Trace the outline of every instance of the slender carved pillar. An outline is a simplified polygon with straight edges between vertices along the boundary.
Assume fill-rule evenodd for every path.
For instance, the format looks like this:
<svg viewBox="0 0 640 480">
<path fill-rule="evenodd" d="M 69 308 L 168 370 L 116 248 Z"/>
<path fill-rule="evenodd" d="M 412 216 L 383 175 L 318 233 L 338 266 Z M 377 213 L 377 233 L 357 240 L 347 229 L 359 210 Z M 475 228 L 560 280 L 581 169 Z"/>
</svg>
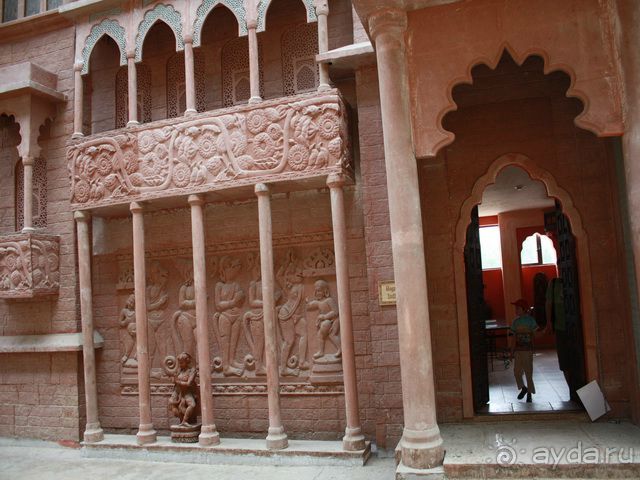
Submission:
<svg viewBox="0 0 640 480">
<path fill-rule="evenodd" d="M 185 35 L 184 40 L 184 53 L 185 75 L 185 85 L 186 107 L 185 115 L 191 115 L 197 113 L 196 105 L 195 82 L 195 72 L 193 46 L 193 40 L 191 35 Z"/>
<path fill-rule="evenodd" d="M 88 212 L 76 211 L 74 217 L 77 223 L 77 231 L 80 301 L 83 345 L 83 358 L 86 407 L 86 425 L 84 436 L 84 442 L 99 442 L 105 438 L 98 417 L 98 410 L 94 338 L 92 302 L 91 263 L 89 225 L 90 216 Z"/>
<path fill-rule="evenodd" d="M 83 137 L 83 81 L 81 72 L 83 64 L 77 62 L 74 66 L 74 130 L 73 137 Z"/>
<path fill-rule="evenodd" d="M 267 375 L 267 384 L 269 419 L 269 428 L 266 440 L 268 449 L 285 449 L 288 445 L 288 439 L 281 421 L 280 408 L 279 379 L 277 335 L 275 317 L 275 299 L 274 295 L 275 287 L 272 241 L 272 230 L 270 196 L 269 187 L 264 184 L 256 184 L 255 192 L 258 198 L 261 269 L 261 279 L 265 344 L 265 355 Z"/>
<path fill-rule="evenodd" d="M 129 118 L 127 126 L 138 125 L 137 85 L 137 76 L 135 60 L 135 52 L 127 52 L 128 76 L 128 108 Z"/>
<path fill-rule="evenodd" d="M 329 9 L 327 0 L 315 0 L 315 5 L 317 17 L 318 45 L 319 53 L 321 54 L 328 51 L 328 17 Z M 319 66 L 319 91 L 330 89 L 329 67 L 328 63 L 321 63 Z"/>
<path fill-rule="evenodd" d="M 129 207 L 132 213 L 133 233 L 134 286 L 135 300 L 136 334 L 137 347 L 138 379 L 140 419 L 139 429 L 137 435 L 137 440 L 139 444 L 155 443 L 156 439 L 156 432 L 153 426 L 151 414 L 150 373 L 150 362 L 148 342 L 148 325 L 146 299 L 146 280 L 145 257 L 144 228 L 143 207 L 139 202 L 132 202 Z"/>
<path fill-rule="evenodd" d="M 34 158 L 30 156 L 26 156 L 22 158 L 23 170 L 23 227 L 22 232 L 29 232 L 34 230 L 33 225 L 33 172 Z"/>
<path fill-rule="evenodd" d="M 375 43 L 377 58 L 381 107 L 394 269 L 397 297 L 397 308 L 404 415 L 404 432 L 400 443 L 403 465 L 413 468 L 430 468 L 441 464 L 444 456 L 443 444 L 436 418 L 436 410 L 423 237 L 417 167 L 413 147 L 404 35 L 407 23 L 405 11 L 389 9 L 377 12 L 369 20 L 371 35 Z"/>
<path fill-rule="evenodd" d="M 192 236 L 195 296 L 196 306 L 196 323 L 197 343 L 198 365 L 200 381 L 200 395 L 202 426 L 199 441 L 200 445 L 205 446 L 220 444 L 220 440 L 214 421 L 212 393 L 211 370 L 209 355 L 209 342 L 207 300 L 205 249 L 204 214 L 203 209 L 204 201 L 202 195 L 190 195 L 188 201 L 191 206 Z"/>
<path fill-rule="evenodd" d="M 331 174 L 326 181 L 330 191 L 333 229 L 337 287 L 343 372 L 345 395 L 345 403 L 347 427 L 343 439 L 343 448 L 348 451 L 361 450 L 365 448 L 365 440 L 361 430 L 359 410 L 352 319 L 350 297 L 349 275 L 347 253 L 346 227 L 343 190 L 344 180 L 343 176 L 338 174 Z"/>
<path fill-rule="evenodd" d="M 250 96 L 249 103 L 257 103 L 263 101 L 260 94 L 259 77 L 260 74 L 259 69 L 259 52 L 257 34 L 256 30 L 257 26 L 257 21 L 253 19 L 247 22 L 248 33 L 249 53 L 250 90 Z"/>
</svg>

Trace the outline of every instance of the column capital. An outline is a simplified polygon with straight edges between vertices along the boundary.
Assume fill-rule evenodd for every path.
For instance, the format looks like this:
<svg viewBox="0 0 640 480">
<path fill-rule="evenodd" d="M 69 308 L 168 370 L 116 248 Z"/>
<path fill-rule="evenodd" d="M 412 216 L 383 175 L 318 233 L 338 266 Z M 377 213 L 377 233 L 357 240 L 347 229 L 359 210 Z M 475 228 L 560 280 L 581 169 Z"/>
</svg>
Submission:
<svg viewBox="0 0 640 480">
<path fill-rule="evenodd" d="M 327 178 L 326 185 L 331 189 L 336 188 L 340 188 L 344 186 L 346 182 L 345 181 L 345 177 L 343 174 L 339 173 L 331 173 Z"/>
<path fill-rule="evenodd" d="M 263 183 L 259 183 L 255 185 L 254 191 L 255 193 L 258 197 L 263 196 L 268 196 L 270 193 L 270 187 L 267 185 Z"/>
<path fill-rule="evenodd" d="M 135 60 L 135 50 L 129 50 L 126 52 L 126 56 L 128 60 L 131 59 Z"/>
<path fill-rule="evenodd" d="M 130 211 L 133 213 L 143 213 L 144 209 L 144 207 L 142 203 L 138 202 L 131 202 L 130 207 Z"/>
<path fill-rule="evenodd" d="M 186 33 L 183 37 L 183 41 L 185 45 L 188 44 L 192 45 L 193 43 L 193 35 L 190 33 Z"/>
<path fill-rule="evenodd" d="M 407 16 L 405 11 L 397 8 L 386 8 L 388 9 L 379 10 L 370 16 L 368 22 L 371 36 L 375 43 L 379 35 L 382 34 L 388 34 L 394 37 L 401 37 L 407 29 Z"/>
<path fill-rule="evenodd" d="M 91 213 L 88 211 L 75 211 L 74 214 L 74 218 L 77 222 L 81 222 L 85 223 L 89 221 L 91 217 Z"/>
<path fill-rule="evenodd" d="M 83 63 L 79 61 L 77 62 L 75 62 L 73 68 L 75 73 L 76 72 L 81 73 L 83 67 Z"/>
<path fill-rule="evenodd" d="M 328 15 L 329 11 L 328 1 L 326 0 L 314 0 L 314 5 L 316 12 L 317 15 Z"/>
<path fill-rule="evenodd" d="M 190 195 L 189 195 L 187 200 L 190 206 L 191 205 L 200 205 L 200 206 L 204 205 L 205 201 L 204 195 L 200 194 L 192 194 Z"/>
<path fill-rule="evenodd" d="M 249 18 L 246 20 L 247 24 L 247 29 L 250 30 L 256 30 L 257 28 L 257 19 L 255 18 Z"/>
</svg>

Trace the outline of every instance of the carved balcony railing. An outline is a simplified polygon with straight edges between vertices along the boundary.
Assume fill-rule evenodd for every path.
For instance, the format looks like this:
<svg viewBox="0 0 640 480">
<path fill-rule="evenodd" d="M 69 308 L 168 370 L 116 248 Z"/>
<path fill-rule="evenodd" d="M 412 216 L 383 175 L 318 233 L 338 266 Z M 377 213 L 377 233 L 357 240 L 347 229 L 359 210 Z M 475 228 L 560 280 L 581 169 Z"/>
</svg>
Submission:
<svg viewBox="0 0 640 480">
<path fill-rule="evenodd" d="M 59 247 L 60 241 L 58 236 L 34 233 L 17 233 L 13 234 L 0 236 L 0 298 L 11 299 L 36 297 L 57 294 L 59 289 Z"/>
<path fill-rule="evenodd" d="M 71 177 L 71 201 L 73 209 L 85 209 L 145 200 L 227 189 L 263 182 L 271 183 L 303 180 L 351 171 L 346 109 L 337 90 L 283 98 L 152 123 L 83 138 L 70 144 L 67 152 Z"/>
</svg>

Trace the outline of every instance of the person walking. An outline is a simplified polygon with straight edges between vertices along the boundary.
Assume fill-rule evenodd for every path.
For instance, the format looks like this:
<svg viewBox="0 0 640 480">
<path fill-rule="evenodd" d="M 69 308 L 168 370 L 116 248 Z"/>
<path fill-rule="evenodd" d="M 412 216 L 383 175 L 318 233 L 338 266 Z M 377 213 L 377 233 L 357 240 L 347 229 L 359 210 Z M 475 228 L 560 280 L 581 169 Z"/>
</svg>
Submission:
<svg viewBox="0 0 640 480">
<path fill-rule="evenodd" d="M 533 370 L 533 347 L 534 333 L 538 328 L 536 321 L 529 313 L 529 306 L 526 300 L 521 298 L 511 304 L 516 307 L 516 316 L 510 328 L 515 340 L 515 346 L 513 347 L 514 367 L 514 371 L 517 387 L 520 391 L 517 397 L 520 401 L 526 394 L 526 403 L 532 403 L 532 394 L 535 394 L 535 387 L 532 376 Z M 522 377 L 524 373 L 526 380 L 526 386 L 524 383 Z"/>
</svg>

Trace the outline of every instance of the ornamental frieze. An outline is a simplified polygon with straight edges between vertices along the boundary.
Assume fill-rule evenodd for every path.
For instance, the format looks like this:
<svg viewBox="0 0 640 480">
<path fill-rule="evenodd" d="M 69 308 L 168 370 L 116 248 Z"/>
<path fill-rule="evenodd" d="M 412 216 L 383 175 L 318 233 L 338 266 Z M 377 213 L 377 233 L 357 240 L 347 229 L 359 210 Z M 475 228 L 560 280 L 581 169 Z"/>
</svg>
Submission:
<svg viewBox="0 0 640 480">
<path fill-rule="evenodd" d="M 18 233 L 16 234 L 0 236 L 0 298 L 10 299 L 31 298 L 43 295 L 57 294 L 59 289 L 59 236 L 28 233 Z"/>
<path fill-rule="evenodd" d="M 308 94 L 202 114 L 192 117 L 164 121 L 86 138 L 70 146 L 67 153 L 72 180 L 71 200 L 74 208 L 84 208 L 222 189 L 262 182 L 273 182 L 306 178 L 348 170 L 350 159 L 345 108 L 338 93 Z"/>
</svg>

